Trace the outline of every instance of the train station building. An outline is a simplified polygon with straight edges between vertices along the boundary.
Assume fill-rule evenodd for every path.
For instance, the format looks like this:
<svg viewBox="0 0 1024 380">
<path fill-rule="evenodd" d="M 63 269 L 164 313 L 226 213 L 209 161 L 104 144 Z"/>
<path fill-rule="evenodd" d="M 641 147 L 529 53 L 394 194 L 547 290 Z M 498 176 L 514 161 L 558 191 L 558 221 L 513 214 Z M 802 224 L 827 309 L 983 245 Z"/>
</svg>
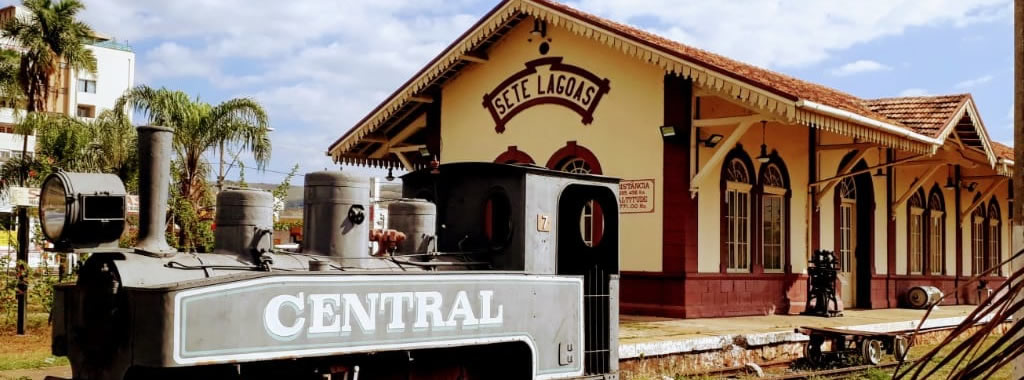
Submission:
<svg viewBox="0 0 1024 380">
<path fill-rule="evenodd" d="M 866 99 L 743 63 L 545 0 L 504 0 L 329 147 L 329 154 L 341 164 L 413 169 L 426 167 L 434 159 L 444 163 L 472 161 L 531 164 L 558 170 L 592 173 L 621 178 L 619 210 L 585 209 L 580 222 L 585 241 L 601 245 L 602 213 L 619 211 L 621 226 L 621 312 L 684 318 L 796 313 L 805 309 L 808 257 L 817 249 L 834 251 L 839 259 L 842 302 L 849 308 L 894 308 L 905 304 L 905 292 L 914 285 L 934 285 L 950 295 L 947 304 L 974 304 L 987 295 L 986 289 L 954 290 L 966 280 L 1009 257 L 1012 149 L 991 140 L 970 94 Z M 991 290 L 1002 283 L 1009 268 L 1000 268 L 984 278 Z"/>
</svg>

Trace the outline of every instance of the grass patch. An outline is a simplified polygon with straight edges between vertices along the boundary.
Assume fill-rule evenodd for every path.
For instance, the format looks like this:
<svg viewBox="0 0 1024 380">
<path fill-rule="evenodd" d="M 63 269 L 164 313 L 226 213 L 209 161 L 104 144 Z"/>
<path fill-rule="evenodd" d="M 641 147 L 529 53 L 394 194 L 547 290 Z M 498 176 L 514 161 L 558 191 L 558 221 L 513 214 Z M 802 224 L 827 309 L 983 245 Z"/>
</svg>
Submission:
<svg viewBox="0 0 1024 380">
<path fill-rule="evenodd" d="M 963 341 L 959 339 L 954 341 L 942 348 L 932 361 L 936 364 L 947 357 L 957 344 Z M 990 378 L 996 380 L 1011 379 L 1012 371 L 1012 365 L 1007 365 L 995 372 Z M 931 345 L 915 346 L 911 348 L 910 355 L 911 358 L 916 358 L 925 354 L 937 345 Z M 955 360 L 945 366 L 938 369 L 930 378 L 947 378 L 952 371 Z M 1000 336 L 988 336 L 978 351 L 982 352 L 993 345 Z M 926 371 L 931 369 L 935 365 L 930 365 L 926 367 Z M 891 370 L 886 372 L 887 377 L 892 375 Z"/>
<path fill-rule="evenodd" d="M 26 335 L 21 336 L 17 335 L 14 323 L 6 320 L 0 328 L 0 370 L 26 369 L 68 365 L 67 357 L 54 357 L 51 353 L 50 343 L 51 337 L 51 329 L 48 323 L 48 314 L 38 311 L 33 311 L 27 314 L 26 323 Z"/>
</svg>

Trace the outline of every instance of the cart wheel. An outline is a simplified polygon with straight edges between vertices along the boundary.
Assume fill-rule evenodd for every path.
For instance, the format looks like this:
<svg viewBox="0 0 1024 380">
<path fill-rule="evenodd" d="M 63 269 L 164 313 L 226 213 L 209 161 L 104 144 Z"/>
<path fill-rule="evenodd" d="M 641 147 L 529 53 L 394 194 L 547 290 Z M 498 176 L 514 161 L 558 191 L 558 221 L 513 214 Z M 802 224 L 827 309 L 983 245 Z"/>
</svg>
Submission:
<svg viewBox="0 0 1024 380">
<path fill-rule="evenodd" d="M 908 352 L 908 341 L 906 337 L 900 336 L 894 337 L 893 346 L 893 354 L 896 359 L 901 361 L 905 359 Z"/>
<path fill-rule="evenodd" d="M 818 335 L 811 334 L 809 342 L 804 346 L 804 358 L 813 366 L 820 366 L 823 360 L 822 345 L 824 341 L 824 338 Z"/>
<path fill-rule="evenodd" d="M 861 341 L 861 353 L 865 362 L 875 366 L 880 362 L 883 350 L 881 341 L 874 339 L 868 339 Z"/>
</svg>

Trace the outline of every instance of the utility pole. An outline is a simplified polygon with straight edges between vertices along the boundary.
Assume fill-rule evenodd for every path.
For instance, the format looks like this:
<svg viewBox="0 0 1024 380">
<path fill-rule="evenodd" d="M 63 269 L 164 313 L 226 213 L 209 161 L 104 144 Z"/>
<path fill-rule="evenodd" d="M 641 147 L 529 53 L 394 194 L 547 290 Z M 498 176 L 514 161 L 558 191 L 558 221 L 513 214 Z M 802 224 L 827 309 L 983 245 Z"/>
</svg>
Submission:
<svg viewBox="0 0 1024 380">
<path fill-rule="evenodd" d="M 1012 234 L 1011 238 L 1013 255 L 1024 247 L 1024 0 L 1014 0 L 1014 96 L 1013 100 L 1014 140 L 1013 209 Z M 1013 378 L 1024 379 L 1024 356 L 1020 356 L 1013 360 Z M 1017 259 L 1012 262 L 1011 266 L 1014 271 L 1024 269 L 1024 259 Z M 1015 320 L 1021 320 L 1024 316 L 1024 311 L 1018 311 L 1014 316 Z M 1020 295 L 1011 295 L 1015 297 Z"/>
<path fill-rule="evenodd" d="M 22 205 L 18 207 L 18 229 L 17 233 L 18 247 L 16 258 L 17 288 L 16 301 L 17 299 L 17 335 L 25 335 L 26 304 L 28 289 L 27 277 L 29 268 L 28 265 L 29 225 L 28 216 L 28 208 Z"/>
</svg>

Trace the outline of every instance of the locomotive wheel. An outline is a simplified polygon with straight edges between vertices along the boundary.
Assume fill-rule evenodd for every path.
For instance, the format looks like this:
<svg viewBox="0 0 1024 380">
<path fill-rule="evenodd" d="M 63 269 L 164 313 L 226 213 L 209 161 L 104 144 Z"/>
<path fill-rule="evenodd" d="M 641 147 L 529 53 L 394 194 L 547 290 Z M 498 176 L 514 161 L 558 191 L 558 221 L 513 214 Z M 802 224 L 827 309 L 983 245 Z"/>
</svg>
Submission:
<svg viewBox="0 0 1024 380">
<path fill-rule="evenodd" d="M 804 357 L 811 365 L 816 367 L 821 365 L 823 361 L 822 345 L 825 339 L 821 336 L 812 334 L 809 341 L 804 348 Z"/>
<path fill-rule="evenodd" d="M 908 352 L 908 341 L 906 337 L 900 336 L 894 337 L 893 346 L 893 352 L 894 357 L 898 360 L 904 360 Z"/>
<path fill-rule="evenodd" d="M 876 366 L 881 360 L 883 349 L 881 341 L 876 339 L 867 339 L 861 341 L 861 354 L 865 362 Z"/>
</svg>

